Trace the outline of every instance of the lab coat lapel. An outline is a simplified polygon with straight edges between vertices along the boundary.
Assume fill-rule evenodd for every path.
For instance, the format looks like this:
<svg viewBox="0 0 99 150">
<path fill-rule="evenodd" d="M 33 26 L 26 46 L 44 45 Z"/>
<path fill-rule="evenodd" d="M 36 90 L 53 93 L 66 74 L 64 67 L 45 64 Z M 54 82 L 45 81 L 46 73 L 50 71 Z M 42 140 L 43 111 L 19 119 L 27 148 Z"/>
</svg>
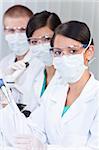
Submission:
<svg viewBox="0 0 99 150">
<path fill-rule="evenodd" d="M 62 120 L 63 124 L 68 122 L 73 119 L 79 114 L 83 111 L 84 107 L 84 101 L 80 100 L 83 99 L 79 97 L 79 99 L 78 97 L 75 101 L 70 107 L 64 115 L 63 114 Z"/>
<path fill-rule="evenodd" d="M 55 106 L 52 111 L 54 112 L 53 115 L 54 115 L 53 118 L 57 120 L 57 119 L 62 120 L 63 123 L 67 122 L 74 118 L 83 108 L 84 104 L 83 106 L 84 103 L 78 99 L 73 103 L 69 109 L 64 115 L 62 118 L 62 115 L 63 111 L 67 95 L 68 87 L 69 87 L 68 84 L 66 85 L 57 86 L 57 91 L 54 91 L 56 92 L 52 94 L 52 96 L 51 103 L 52 101 Z"/>
<path fill-rule="evenodd" d="M 51 96 L 49 104 L 50 102 L 52 104 L 51 107 L 52 105 L 51 112 L 53 115 L 53 121 L 57 120 L 56 121 L 58 120 L 56 119 L 61 119 L 61 116 L 65 102 L 67 93 L 68 85 L 67 86 L 65 85 L 57 85 L 57 90 L 56 88 L 54 89 L 53 87 L 53 92 Z"/>
<path fill-rule="evenodd" d="M 30 62 L 33 58 L 32 54 L 33 56 L 33 54 L 31 50 L 29 50 L 27 54 L 24 58 L 23 61 L 26 62 Z"/>
<path fill-rule="evenodd" d="M 42 70 L 39 75 L 35 78 L 34 85 L 34 90 L 35 94 L 39 97 L 41 93 L 42 88 L 44 79 L 44 68 L 42 68 Z"/>
<path fill-rule="evenodd" d="M 93 86 L 94 82 L 92 81 L 95 81 L 94 77 L 91 73 L 91 76 L 84 88 L 80 95 L 70 107 L 67 111 L 62 118 L 62 122 L 65 123 L 73 119 L 79 114 L 83 111 L 85 104 L 93 100 L 94 99 L 93 96 L 94 96 L 93 91 L 94 93 Z"/>
</svg>

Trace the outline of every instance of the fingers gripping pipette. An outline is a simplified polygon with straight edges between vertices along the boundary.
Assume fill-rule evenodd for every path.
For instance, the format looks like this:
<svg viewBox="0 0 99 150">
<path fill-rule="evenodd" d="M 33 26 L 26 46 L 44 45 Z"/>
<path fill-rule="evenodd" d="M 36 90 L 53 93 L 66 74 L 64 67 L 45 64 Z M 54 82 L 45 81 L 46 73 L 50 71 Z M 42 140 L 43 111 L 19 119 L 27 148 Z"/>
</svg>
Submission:
<svg viewBox="0 0 99 150">
<path fill-rule="evenodd" d="M 1 89 L 3 93 L 6 97 L 9 103 L 10 103 L 10 100 L 5 86 L 3 79 L 0 79 L 0 89 Z"/>
<path fill-rule="evenodd" d="M 15 112 L 19 112 L 19 110 L 15 103 L 10 90 L 7 85 L 1 77 L 0 79 L 0 88 L 7 99 L 8 103 L 13 110 Z"/>
</svg>

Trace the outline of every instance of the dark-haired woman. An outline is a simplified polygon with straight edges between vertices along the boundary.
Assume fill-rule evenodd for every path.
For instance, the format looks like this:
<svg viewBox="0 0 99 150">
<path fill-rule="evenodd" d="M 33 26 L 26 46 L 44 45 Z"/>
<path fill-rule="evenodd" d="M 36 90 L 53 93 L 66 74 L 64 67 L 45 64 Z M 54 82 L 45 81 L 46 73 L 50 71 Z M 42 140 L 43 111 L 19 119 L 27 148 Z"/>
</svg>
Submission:
<svg viewBox="0 0 99 150">
<path fill-rule="evenodd" d="M 37 77 L 36 82 L 34 85 L 34 91 L 36 95 L 38 98 L 42 96 L 46 88 L 54 75 L 55 71 L 53 64 L 53 60 L 52 55 L 50 51 L 50 41 L 52 37 L 57 26 L 61 24 L 60 18 L 54 13 L 52 13 L 47 11 L 43 11 L 39 13 L 37 13 L 33 16 L 31 18 L 28 23 L 26 31 L 27 36 L 29 40 L 30 46 L 30 50 L 31 50 L 33 54 L 32 56 L 37 57 L 40 61 L 44 63 L 45 67 Z"/>
</svg>

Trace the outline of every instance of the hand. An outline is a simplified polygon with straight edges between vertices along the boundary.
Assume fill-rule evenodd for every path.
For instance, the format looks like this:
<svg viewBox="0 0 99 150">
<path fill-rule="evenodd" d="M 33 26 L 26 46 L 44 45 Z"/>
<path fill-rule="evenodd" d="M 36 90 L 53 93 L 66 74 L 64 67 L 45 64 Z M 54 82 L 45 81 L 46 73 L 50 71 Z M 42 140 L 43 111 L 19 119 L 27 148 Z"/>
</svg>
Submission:
<svg viewBox="0 0 99 150">
<path fill-rule="evenodd" d="M 6 82 L 15 82 L 25 70 L 26 68 L 26 64 L 22 61 L 18 61 L 18 62 L 11 64 L 13 65 L 9 67 L 4 73 L 5 78 Z"/>
<path fill-rule="evenodd" d="M 17 148 L 18 148 L 22 150 L 47 150 L 47 146 L 41 143 L 40 140 L 39 140 L 34 136 L 25 135 L 23 136 L 19 136 L 16 138 L 14 147 Z"/>
<path fill-rule="evenodd" d="M 25 69 L 26 67 L 25 63 L 22 61 L 18 61 L 14 63 L 13 64 L 11 67 L 11 68 L 13 71 Z"/>
<path fill-rule="evenodd" d="M 19 61 L 15 62 L 12 64 L 4 71 L 2 72 L 6 75 L 10 75 L 15 71 L 21 69 L 25 67 L 25 63 L 22 61 Z"/>
</svg>

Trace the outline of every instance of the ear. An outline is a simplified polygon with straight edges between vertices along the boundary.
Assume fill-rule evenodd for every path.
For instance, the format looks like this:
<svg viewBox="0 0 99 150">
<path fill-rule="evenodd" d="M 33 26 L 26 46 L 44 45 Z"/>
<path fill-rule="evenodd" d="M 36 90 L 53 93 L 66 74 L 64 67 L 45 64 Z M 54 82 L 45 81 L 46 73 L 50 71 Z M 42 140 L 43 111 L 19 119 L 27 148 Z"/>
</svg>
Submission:
<svg viewBox="0 0 99 150">
<path fill-rule="evenodd" d="M 94 45 L 90 45 L 88 49 L 86 50 L 85 55 L 85 64 L 87 64 L 89 60 L 90 61 L 94 55 Z"/>
</svg>

